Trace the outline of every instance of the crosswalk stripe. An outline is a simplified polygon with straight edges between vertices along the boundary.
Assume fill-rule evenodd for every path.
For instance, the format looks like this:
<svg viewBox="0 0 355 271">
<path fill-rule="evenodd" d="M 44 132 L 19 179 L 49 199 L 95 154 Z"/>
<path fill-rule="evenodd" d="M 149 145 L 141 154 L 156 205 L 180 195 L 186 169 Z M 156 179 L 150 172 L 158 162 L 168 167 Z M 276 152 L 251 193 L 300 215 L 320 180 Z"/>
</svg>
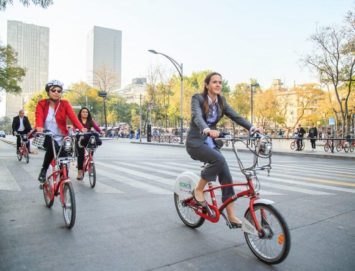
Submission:
<svg viewBox="0 0 355 271">
<path fill-rule="evenodd" d="M 17 191 L 21 191 L 21 190 L 15 179 L 9 170 L 5 165 L 1 164 L 0 167 L 1 176 L 0 185 L 0 190 Z"/>
<path fill-rule="evenodd" d="M 128 180 L 120 177 L 120 175 L 106 171 L 102 169 L 97 169 L 97 170 L 99 174 L 109 178 L 117 182 L 123 183 L 133 187 L 142 189 L 148 192 L 156 194 L 172 194 L 172 191 L 148 184 L 143 181 L 138 181 L 134 179 L 133 178 Z M 117 166 L 110 165 L 105 163 L 99 162 L 96 161 L 95 164 L 118 171 L 124 172 L 129 174 L 147 179 L 154 180 L 156 179 L 156 176 L 149 175 L 141 173 L 136 171 L 123 168 L 117 168 Z"/>
</svg>

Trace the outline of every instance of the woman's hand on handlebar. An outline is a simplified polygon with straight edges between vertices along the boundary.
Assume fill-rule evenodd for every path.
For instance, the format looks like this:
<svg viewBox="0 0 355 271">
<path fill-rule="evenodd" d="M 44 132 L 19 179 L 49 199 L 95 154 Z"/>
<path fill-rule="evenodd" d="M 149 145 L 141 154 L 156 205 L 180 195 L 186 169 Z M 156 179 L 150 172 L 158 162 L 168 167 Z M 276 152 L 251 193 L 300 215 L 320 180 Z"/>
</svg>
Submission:
<svg viewBox="0 0 355 271">
<path fill-rule="evenodd" d="M 210 130 L 209 132 L 208 130 L 208 135 L 213 138 L 218 138 L 220 136 L 220 132 L 217 130 Z"/>
<path fill-rule="evenodd" d="M 36 127 L 36 131 L 40 133 L 43 133 L 44 132 L 44 128 L 42 127 Z"/>
<path fill-rule="evenodd" d="M 88 129 L 86 128 L 82 128 L 80 131 L 84 133 L 88 131 Z"/>
</svg>

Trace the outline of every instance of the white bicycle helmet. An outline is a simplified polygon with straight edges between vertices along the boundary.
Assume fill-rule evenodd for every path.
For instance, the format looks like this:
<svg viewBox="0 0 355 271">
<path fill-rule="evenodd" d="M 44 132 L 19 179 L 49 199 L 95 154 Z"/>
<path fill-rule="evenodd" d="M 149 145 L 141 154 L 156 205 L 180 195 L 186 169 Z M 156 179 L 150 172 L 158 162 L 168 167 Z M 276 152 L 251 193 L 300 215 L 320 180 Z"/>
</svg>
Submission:
<svg viewBox="0 0 355 271">
<path fill-rule="evenodd" d="M 52 80 L 48 82 L 45 87 L 46 92 L 48 92 L 52 86 L 53 88 L 54 86 L 59 87 L 63 90 L 63 86 L 64 86 L 62 82 L 58 80 Z"/>
</svg>

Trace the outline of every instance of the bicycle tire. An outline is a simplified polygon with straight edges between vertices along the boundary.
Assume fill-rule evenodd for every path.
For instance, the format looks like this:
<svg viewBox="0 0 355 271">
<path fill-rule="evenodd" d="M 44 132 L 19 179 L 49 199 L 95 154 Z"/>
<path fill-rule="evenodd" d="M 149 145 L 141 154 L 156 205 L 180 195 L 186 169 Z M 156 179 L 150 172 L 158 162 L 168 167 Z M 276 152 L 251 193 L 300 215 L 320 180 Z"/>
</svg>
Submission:
<svg viewBox="0 0 355 271">
<path fill-rule="evenodd" d="M 24 155 L 26 163 L 28 164 L 29 162 L 29 153 L 27 150 Z"/>
<path fill-rule="evenodd" d="M 306 143 L 302 142 L 301 150 L 304 150 L 305 148 L 305 144 Z"/>
<path fill-rule="evenodd" d="M 336 145 L 336 148 L 337 152 L 340 152 L 342 148 L 342 145 L 340 143 Z"/>
<path fill-rule="evenodd" d="M 17 154 L 17 158 L 19 162 L 20 161 L 22 160 L 22 154 L 20 150 Z"/>
<path fill-rule="evenodd" d="M 295 142 L 291 142 L 290 147 L 291 150 L 295 150 L 295 146 L 296 146 Z"/>
<path fill-rule="evenodd" d="M 196 214 L 194 210 L 191 207 L 187 206 L 183 206 L 178 194 L 174 192 L 174 201 L 176 209 L 177 212 L 180 218 L 185 225 L 191 228 L 197 228 L 201 226 L 204 223 L 205 219 Z"/>
<path fill-rule="evenodd" d="M 346 153 L 348 153 L 350 148 L 349 145 L 349 143 L 348 142 L 344 143 L 344 144 L 343 148 Z"/>
<path fill-rule="evenodd" d="M 328 152 L 330 148 L 329 144 L 326 143 L 324 146 L 324 151 L 327 152 Z"/>
<path fill-rule="evenodd" d="M 282 216 L 273 206 L 260 203 L 254 204 L 254 210 L 256 217 L 259 221 L 259 224 L 263 227 L 264 236 L 257 236 L 244 232 L 244 235 L 247 243 L 253 254 L 261 261 L 268 264 L 277 264 L 282 262 L 287 256 L 289 252 L 291 244 L 291 236 L 286 222 Z M 254 224 L 250 212 L 250 208 L 249 207 L 245 213 L 245 217 L 253 226 Z M 264 218 L 266 213 L 268 221 Z M 276 255 L 268 255 L 268 253 L 272 254 Z M 261 213 L 263 209 L 263 216 Z M 268 248 L 270 245 L 271 249 Z"/>
<path fill-rule="evenodd" d="M 54 195 L 53 182 L 53 178 L 55 177 L 51 176 L 49 179 L 48 177 L 51 173 L 50 169 L 47 170 L 47 175 L 46 180 L 43 185 L 43 194 L 45 203 L 48 208 L 51 208 L 54 202 Z"/>
<path fill-rule="evenodd" d="M 96 184 L 96 172 L 95 163 L 93 162 L 91 162 L 88 168 L 89 181 L 91 188 L 94 188 Z"/>
<path fill-rule="evenodd" d="M 351 153 L 352 152 L 354 151 L 354 146 L 351 145 L 349 149 Z"/>
<path fill-rule="evenodd" d="M 67 228 L 71 229 L 74 226 L 76 217 L 76 208 L 75 195 L 72 183 L 69 181 L 70 182 L 66 182 L 63 186 L 63 190 L 62 192 L 64 197 L 63 208 L 63 215 L 65 223 Z"/>
</svg>

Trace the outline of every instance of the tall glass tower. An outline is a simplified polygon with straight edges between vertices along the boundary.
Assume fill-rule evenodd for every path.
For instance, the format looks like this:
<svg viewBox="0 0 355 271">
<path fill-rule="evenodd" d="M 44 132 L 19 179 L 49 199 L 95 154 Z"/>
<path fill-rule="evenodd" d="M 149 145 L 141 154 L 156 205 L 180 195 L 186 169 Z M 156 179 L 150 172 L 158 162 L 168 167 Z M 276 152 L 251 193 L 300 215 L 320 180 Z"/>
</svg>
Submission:
<svg viewBox="0 0 355 271">
<path fill-rule="evenodd" d="M 87 73 L 88 83 L 104 91 L 113 90 L 118 90 L 121 86 L 122 41 L 122 31 L 95 26 L 90 32 L 87 37 Z"/>
<path fill-rule="evenodd" d="M 7 44 L 11 46 L 17 53 L 18 65 L 26 70 L 26 74 L 20 85 L 23 92 L 17 95 L 9 94 L 6 95 L 6 100 L 5 115 L 9 117 L 16 116 L 18 112 L 31 97 L 34 93 L 43 89 L 48 80 L 49 47 L 49 28 L 21 22 L 9 20 L 7 23 Z"/>
</svg>

